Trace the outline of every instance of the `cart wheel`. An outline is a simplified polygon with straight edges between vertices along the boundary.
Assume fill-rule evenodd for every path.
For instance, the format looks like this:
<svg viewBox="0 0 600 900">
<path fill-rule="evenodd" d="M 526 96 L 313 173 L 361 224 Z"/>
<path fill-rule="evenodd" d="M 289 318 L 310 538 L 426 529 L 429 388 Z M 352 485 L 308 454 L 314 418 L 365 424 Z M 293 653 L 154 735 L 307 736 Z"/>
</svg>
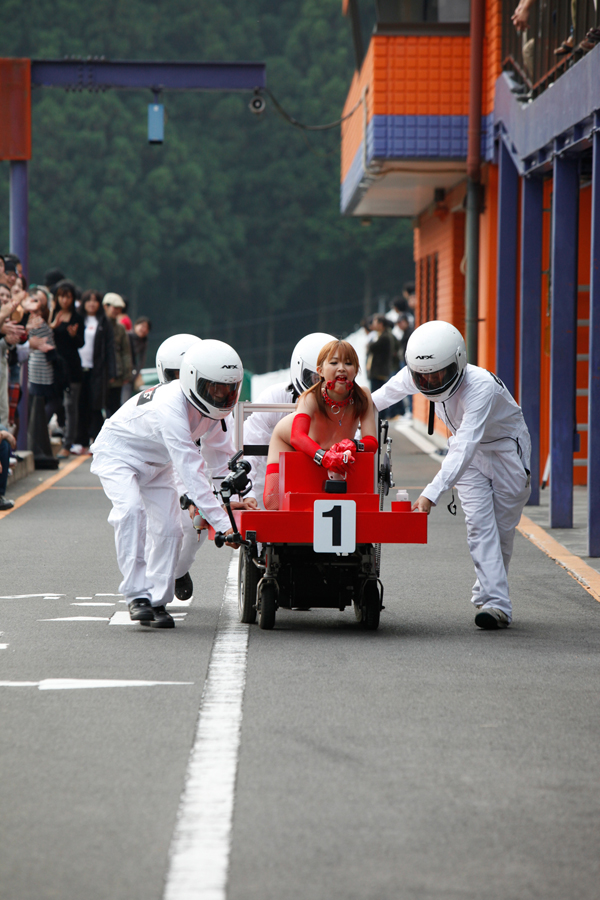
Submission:
<svg viewBox="0 0 600 900">
<path fill-rule="evenodd" d="M 369 579 L 365 585 L 363 595 L 363 601 L 361 623 L 362 628 L 366 630 L 378 630 L 380 620 L 381 602 L 378 583 L 376 579 Z"/>
<path fill-rule="evenodd" d="M 259 571 L 253 563 L 247 548 L 242 547 L 240 551 L 238 573 L 238 607 L 239 621 L 250 625 L 256 621 L 256 611 L 255 607 L 257 595 L 257 587 L 260 576 Z"/>
<path fill-rule="evenodd" d="M 268 581 L 263 583 L 260 594 L 259 609 L 259 627 L 265 630 L 269 630 L 273 628 L 275 623 L 276 605 L 277 596 L 275 584 Z"/>
</svg>

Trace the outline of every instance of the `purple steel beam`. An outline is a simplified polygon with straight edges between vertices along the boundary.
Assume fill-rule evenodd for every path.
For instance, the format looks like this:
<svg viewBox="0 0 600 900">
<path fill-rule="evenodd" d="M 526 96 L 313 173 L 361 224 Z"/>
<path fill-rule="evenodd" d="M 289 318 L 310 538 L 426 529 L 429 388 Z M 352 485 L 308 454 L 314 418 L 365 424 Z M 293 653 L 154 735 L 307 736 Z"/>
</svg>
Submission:
<svg viewBox="0 0 600 900">
<path fill-rule="evenodd" d="M 521 213 L 521 268 L 520 301 L 520 379 L 519 401 L 531 436 L 532 447 L 531 462 L 531 493 L 527 505 L 540 505 L 540 460 L 539 456 L 540 428 L 541 335 L 541 294 L 543 195 L 543 182 L 540 178 L 529 177 L 522 180 Z"/>
<path fill-rule="evenodd" d="M 588 556 L 593 557 L 600 557 L 600 130 L 596 130 L 593 137 L 592 217 L 591 249 L 590 302 L 588 412 Z M 600 126 L 600 115 L 597 114 L 597 126 Z"/>
<path fill-rule="evenodd" d="M 26 276 L 28 275 L 28 170 L 27 161 L 10 161 L 10 215 L 9 234 L 10 252 L 14 253 L 19 256 Z"/>
<path fill-rule="evenodd" d="M 552 219 L 551 274 L 552 295 L 551 304 L 550 448 L 551 459 L 550 480 L 550 527 L 573 528 L 573 458 L 576 430 L 576 370 L 577 310 L 579 167 L 578 159 L 557 155 L 554 160 Z"/>
<path fill-rule="evenodd" d="M 31 60 L 31 86 L 58 87 L 77 91 L 84 90 L 97 91 L 107 89 L 149 89 L 195 91 L 251 91 L 266 86 L 265 64 L 253 62 L 152 62 L 120 60 L 113 61 L 97 59 L 68 60 Z"/>
<path fill-rule="evenodd" d="M 519 175 L 504 141 L 500 141 L 498 204 L 497 291 L 496 362 L 496 372 L 511 393 L 515 394 L 515 367 L 516 353 L 515 342 L 517 269 L 517 232 Z"/>
</svg>

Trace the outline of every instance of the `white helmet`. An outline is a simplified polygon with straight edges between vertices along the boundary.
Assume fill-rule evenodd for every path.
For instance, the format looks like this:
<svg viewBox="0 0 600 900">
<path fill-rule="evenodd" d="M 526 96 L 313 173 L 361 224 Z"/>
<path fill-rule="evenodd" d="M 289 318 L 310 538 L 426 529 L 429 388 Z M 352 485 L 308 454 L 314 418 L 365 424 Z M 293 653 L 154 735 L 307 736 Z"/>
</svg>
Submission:
<svg viewBox="0 0 600 900">
<path fill-rule="evenodd" d="M 224 419 L 236 405 L 244 374 L 242 362 L 236 351 L 226 343 L 216 340 L 197 340 L 186 352 L 181 362 L 180 375 L 180 386 L 189 402 L 204 415 L 213 419 Z"/>
<path fill-rule="evenodd" d="M 439 320 L 426 322 L 415 330 L 407 342 L 405 356 L 406 362 L 416 386 L 423 395 L 435 402 L 445 401 L 454 394 L 462 382 L 467 361 L 465 342 L 459 331 L 450 323 Z"/>
<path fill-rule="evenodd" d="M 317 372 L 317 361 L 320 351 L 328 343 L 337 339 L 334 336 L 326 333 L 311 333 L 300 340 L 295 347 L 292 354 L 290 365 L 290 375 L 293 387 L 299 395 L 319 381 L 319 376 Z"/>
<path fill-rule="evenodd" d="M 201 340 L 197 336 L 189 334 L 177 334 L 166 339 L 159 347 L 156 356 L 156 365 L 158 376 L 160 383 L 167 383 L 179 377 L 182 359 L 185 353 L 192 345 Z"/>
</svg>

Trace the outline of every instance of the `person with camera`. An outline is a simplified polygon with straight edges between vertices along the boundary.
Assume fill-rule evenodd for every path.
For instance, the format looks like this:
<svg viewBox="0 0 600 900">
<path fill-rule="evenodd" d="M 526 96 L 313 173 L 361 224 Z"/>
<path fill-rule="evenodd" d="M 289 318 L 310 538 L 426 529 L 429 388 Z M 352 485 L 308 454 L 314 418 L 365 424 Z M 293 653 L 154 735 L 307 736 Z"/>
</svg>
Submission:
<svg viewBox="0 0 600 900">
<path fill-rule="evenodd" d="M 509 594 L 508 571 L 513 549 L 515 530 L 530 493 L 530 437 L 521 409 L 503 383 L 496 375 L 478 366 L 467 364 L 465 341 L 459 331 L 449 323 L 436 319 L 425 323 L 413 332 L 406 346 L 406 367 L 372 395 L 375 408 L 382 409 L 407 396 L 420 393 L 430 400 L 430 434 L 433 430 L 433 410 L 452 434 L 439 472 L 418 498 L 413 508 L 427 514 L 437 504 L 442 493 L 456 486 L 467 524 L 467 539 L 476 574 L 471 600 L 476 609 L 475 624 L 482 629 L 495 630 L 508 627 L 512 620 L 512 606 Z M 456 508 L 451 501 L 448 509 L 455 514 Z"/>
<path fill-rule="evenodd" d="M 175 470 L 191 500 L 190 517 L 201 515 L 206 528 L 208 523 L 217 531 L 234 534 L 229 518 L 213 492 L 212 481 L 217 485 L 228 473 L 228 463 L 235 450 L 227 420 L 236 405 L 243 378 L 243 364 L 233 348 L 219 340 L 197 341 L 182 357 L 179 378 L 143 391 L 129 400 L 105 423 L 93 446 L 92 472 L 98 475 L 112 507 L 108 520 L 114 529 L 118 565 L 123 576 L 119 589 L 128 603 L 131 619 L 158 628 L 174 628 L 174 621 L 164 606 L 173 598 L 176 569 L 182 542 L 181 513 L 173 476 Z M 153 535 L 147 559 L 145 554 L 146 522 Z M 195 442 L 201 439 L 201 452 Z"/>
</svg>

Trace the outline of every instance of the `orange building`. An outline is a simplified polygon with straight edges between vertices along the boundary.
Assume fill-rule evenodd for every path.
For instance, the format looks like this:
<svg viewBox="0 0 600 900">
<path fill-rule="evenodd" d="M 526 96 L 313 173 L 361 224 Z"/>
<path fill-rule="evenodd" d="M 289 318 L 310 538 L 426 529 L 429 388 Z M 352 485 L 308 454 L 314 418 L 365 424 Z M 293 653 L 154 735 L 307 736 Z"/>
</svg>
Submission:
<svg viewBox="0 0 600 900">
<path fill-rule="evenodd" d="M 594 0 L 577 0 L 575 22 L 571 22 L 571 5 L 554 0 L 532 5 L 520 32 L 510 20 L 517 3 L 489 0 L 420 2 L 416 0 L 379 0 L 375 5 L 377 21 L 363 61 L 359 59 L 343 112 L 341 155 L 341 208 L 344 215 L 409 217 L 413 218 L 417 324 L 437 317 L 452 322 L 466 337 L 470 361 L 498 373 L 521 404 L 533 439 L 533 504 L 538 504 L 541 479 L 550 476 L 550 514 L 552 527 L 572 527 L 573 484 L 588 484 L 590 514 L 589 555 L 600 556 L 600 220 L 600 173 L 600 143 L 600 49 L 591 30 L 600 24 Z M 467 198 L 473 165 L 473 146 L 479 150 L 476 212 L 469 217 Z M 485 24 L 478 57 L 477 31 L 471 33 L 470 10 Z M 474 272 L 475 307 L 466 305 L 469 271 Z M 426 402 L 416 397 L 415 418 L 425 426 Z M 472 259 L 468 259 L 469 234 L 477 234 Z M 574 50 L 554 53 L 568 36 Z M 357 3 L 344 3 L 348 15 L 356 15 Z M 469 146 L 469 132 L 482 136 Z"/>
</svg>

